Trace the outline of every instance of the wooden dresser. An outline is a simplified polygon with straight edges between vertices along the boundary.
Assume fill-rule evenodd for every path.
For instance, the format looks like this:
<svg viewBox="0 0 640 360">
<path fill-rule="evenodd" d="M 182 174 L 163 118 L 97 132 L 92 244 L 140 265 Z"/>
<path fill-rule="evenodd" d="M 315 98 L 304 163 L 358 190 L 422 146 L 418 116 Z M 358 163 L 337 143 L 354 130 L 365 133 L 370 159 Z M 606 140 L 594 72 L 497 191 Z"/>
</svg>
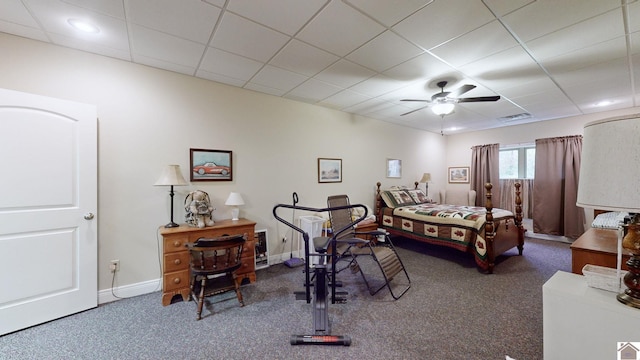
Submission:
<svg viewBox="0 0 640 360">
<path fill-rule="evenodd" d="M 183 300 L 187 301 L 189 297 L 189 255 L 185 244 L 193 242 L 202 237 L 212 238 L 226 235 L 247 234 L 247 240 L 243 249 L 242 266 L 236 273 L 240 282 L 246 280 L 254 283 L 256 279 L 255 270 L 255 222 L 245 219 L 234 220 L 219 220 L 215 222 L 214 226 L 202 228 L 191 227 L 184 224 L 174 228 L 163 228 L 159 231 L 163 238 L 163 253 L 162 268 L 163 284 L 162 303 L 164 307 L 170 304 L 174 296 L 181 295 Z"/>
</svg>

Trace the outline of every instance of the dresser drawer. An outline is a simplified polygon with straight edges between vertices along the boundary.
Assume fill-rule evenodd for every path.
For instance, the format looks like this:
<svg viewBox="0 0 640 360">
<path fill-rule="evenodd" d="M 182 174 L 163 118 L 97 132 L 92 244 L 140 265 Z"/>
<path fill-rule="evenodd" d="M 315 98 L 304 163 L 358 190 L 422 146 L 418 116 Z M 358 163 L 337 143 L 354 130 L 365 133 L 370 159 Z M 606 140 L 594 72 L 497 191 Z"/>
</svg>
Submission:
<svg viewBox="0 0 640 360">
<path fill-rule="evenodd" d="M 236 272 L 237 275 L 252 272 L 256 271 L 255 270 L 255 262 L 253 257 L 244 257 L 241 259 L 242 265 Z"/>
<path fill-rule="evenodd" d="M 163 291 L 166 292 L 182 288 L 189 288 L 189 271 L 187 267 L 187 269 L 175 272 L 165 273 L 163 277 Z"/>
<path fill-rule="evenodd" d="M 180 270 L 187 269 L 189 265 L 189 252 L 185 250 L 180 252 L 168 253 L 164 255 L 163 272 L 166 273 L 175 271 Z"/>
<path fill-rule="evenodd" d="M 168 253 L 182 251 L 186 251 L 186 247 L 185 244 L 189 241 L 189 237 L 186 235 L 175 235 L 173 236 L 165 236 L 163 243 L 164 243 L 164 254 Z"/>
</svg>

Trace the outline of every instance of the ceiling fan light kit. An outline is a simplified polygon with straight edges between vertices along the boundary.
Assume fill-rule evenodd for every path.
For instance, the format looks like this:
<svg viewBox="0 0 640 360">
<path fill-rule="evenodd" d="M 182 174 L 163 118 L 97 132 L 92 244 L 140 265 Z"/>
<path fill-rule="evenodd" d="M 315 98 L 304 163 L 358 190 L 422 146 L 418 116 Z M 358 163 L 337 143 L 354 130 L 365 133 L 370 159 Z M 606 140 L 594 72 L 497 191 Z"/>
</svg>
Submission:
<svg viewBox="0 0 640 360">
<path fill-rule="evenodd" d="M 432 112 L 437 115 L 441 116 L 450 114 L 454 109 L 455 105 L 452 103 L 435 103 L 431 108 Z"/>
<path fill-rule="evenodd" d="M 500 99 L 500 96 L 468 97 L 470 98 L 459 98 L 459 96 L 475 88 L 475 85 L 466 84 L 455 90 L 450 92 L 445 92 L 443 88 L 447 85 L 447 81 L 441 81 L 436 84 L 441 90 L 440 92 L 433 95 L 430 100 L 424 99 L 403 99 L 400 101 L 423 102 L 428 104 L 425 106 L 400 115 L 404 116 L 423 109 L 427 107 L 431 107 L 432 112 L 437 115 L 442 117 L 450 114 L 453 112 L 456 103 L 479 102 L 496 101 Z"/>
</svg>

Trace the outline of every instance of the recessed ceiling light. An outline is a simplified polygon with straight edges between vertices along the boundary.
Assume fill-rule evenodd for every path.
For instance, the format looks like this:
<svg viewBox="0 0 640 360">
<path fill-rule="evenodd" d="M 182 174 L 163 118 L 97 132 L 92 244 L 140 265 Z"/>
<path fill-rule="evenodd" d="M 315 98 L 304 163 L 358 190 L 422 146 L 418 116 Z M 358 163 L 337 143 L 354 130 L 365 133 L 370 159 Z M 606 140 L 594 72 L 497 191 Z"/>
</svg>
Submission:
<svg viewBox="0 0 640 360">
<path fill-rule="evenodd" d="M 600 107 L 608 106 L 609 105 L 613 104 L 613 101 L 608 100 L 604 100 L 595 104 L 595 106 Z"/>
<path fill-rule="evenodd" d="M 80 31 L 88 33 L 99 33 L 100 29 L 96 26 L 87 21 L 76 19 L 68 19 L 68 23 L 74 28 Z"/>
</svg>

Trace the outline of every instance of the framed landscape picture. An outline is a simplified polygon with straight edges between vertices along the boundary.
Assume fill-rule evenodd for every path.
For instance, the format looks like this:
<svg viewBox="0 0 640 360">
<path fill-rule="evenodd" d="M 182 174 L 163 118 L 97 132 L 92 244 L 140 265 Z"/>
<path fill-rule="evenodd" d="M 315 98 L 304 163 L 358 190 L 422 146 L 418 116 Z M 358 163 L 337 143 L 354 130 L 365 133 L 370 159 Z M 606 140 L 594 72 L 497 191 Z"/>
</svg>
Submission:
<svg viewBox="0 0 640 360">
<path fill-rule="evenodd" d="M 190 149 L 190 160 L 191 170 L 190 181 L 232 181 L 233 176 L 232 161 L 232 151 L 220 150 L 196 149 Z"/>
<path fill-rule="evenodd" d="M 318 158 L 318 183 L 329 183 L 342 182 L 342 159 L 324 158 Z"/>
<path fill-rule="evenodd" d="M 448 182 L 451 183 L 468 183 L 470 182 L 469 178 L 470 168 L 468 167 L 449 167 L 448 170 Z"/>
</svg>

